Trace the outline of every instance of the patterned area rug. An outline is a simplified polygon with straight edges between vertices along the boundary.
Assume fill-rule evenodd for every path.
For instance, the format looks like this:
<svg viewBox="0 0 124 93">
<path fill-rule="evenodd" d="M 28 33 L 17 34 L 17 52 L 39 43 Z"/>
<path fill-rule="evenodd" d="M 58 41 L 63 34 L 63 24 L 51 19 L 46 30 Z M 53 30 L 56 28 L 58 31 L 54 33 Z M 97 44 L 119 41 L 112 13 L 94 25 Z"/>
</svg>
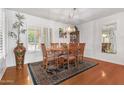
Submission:
<svg viewBox="0 0 124 93">
<path fill-rule="evenodd" d="M 68 65 L 64 65 L 64 67 L 60 67 L 59 69 L 55 69 L 52 67 L 48 68 L 50 69 L 46 71 L 43 69 L 42 62 L 36 62 L 34 63 L 30 63 L 28 64 L 29 68 L 29 70 L 31 74 L 33 81 L 34 84 L 37 85 L 55 85 L 60 83 L 64 81 L 65 80 L 66 80 L 71 77 L 76 75 L 93 67 L 97 65 L 97 63 L 91 62 L 80 62 L 78 68 L 73 65 L 75 64 L 71 64 L 70 67 L 70 68 L 68 71 L 67 66 Z"/>
</svg>

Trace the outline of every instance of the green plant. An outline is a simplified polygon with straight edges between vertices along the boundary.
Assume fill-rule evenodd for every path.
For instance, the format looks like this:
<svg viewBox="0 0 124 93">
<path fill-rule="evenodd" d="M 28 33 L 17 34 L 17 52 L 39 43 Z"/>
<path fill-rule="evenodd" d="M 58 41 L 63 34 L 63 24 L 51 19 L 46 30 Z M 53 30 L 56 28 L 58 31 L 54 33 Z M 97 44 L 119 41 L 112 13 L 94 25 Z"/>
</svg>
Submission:
<svg viewBox="0 0 124 93">
<path fill-rule="evenodd" d="M 24 15 L 22 15 L 19 13 L 18 13 L 15 15 L 17 19 L 16 20 L 12 27 L 13 31 L 11 31 L 9 32 L 9 36 L 11 36 L 13 38 L 17 39 L 17 44 L 21 43 L 20 42 L 20 36 L 21 32 L 23 35 L 26 31 L 26 29 L 24 29 L 24 19 L 25 19 Z M 15 30 L 14 31 L 14 29 L 15 29 Z M 15 31 L 16 31 L 16 32 L 15 33 Z"/>
</svg>

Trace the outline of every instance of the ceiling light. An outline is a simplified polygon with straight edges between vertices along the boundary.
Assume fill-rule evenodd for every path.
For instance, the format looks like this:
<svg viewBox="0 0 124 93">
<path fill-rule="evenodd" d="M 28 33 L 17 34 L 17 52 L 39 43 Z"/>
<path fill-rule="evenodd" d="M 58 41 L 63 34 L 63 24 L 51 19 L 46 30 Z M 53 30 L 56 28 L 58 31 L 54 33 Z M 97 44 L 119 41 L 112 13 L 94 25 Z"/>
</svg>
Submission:
<svg viewBox="0 0 124 93">
<path fill-rule="evenodd" d="M 75 32 L 76 30 L 76 26 L 72 25 L 70 25 L 65 29 L 67 33 Z M 69 14 L 68 17 L 70 20 L 70 21 L 73 20 L 76 9 L 77 8 L 73 8 L 72 13 Z"/>
</svg>

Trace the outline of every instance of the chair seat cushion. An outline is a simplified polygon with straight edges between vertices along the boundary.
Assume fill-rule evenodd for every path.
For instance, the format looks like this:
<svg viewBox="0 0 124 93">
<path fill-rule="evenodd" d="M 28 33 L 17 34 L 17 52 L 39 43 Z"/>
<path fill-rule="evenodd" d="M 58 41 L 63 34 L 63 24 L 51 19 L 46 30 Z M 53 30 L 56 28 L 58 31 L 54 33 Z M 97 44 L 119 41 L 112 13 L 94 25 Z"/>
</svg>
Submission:
<svg viewBox="0 0 124 93">
<path fill-rule="evenodd" d="M 84 57 L 83 56 L 82 54 L 80 54 L 76 56 L 80 57 Z"/>
<path fill-rule="evenodd" d="M 72 55 L 66 56 L 68 55 L 62 55 L 59 57 L 61 57 L 67 60 L 72 60 L 76 59 L 76 56 Z"/>
<path fill-rule="evenodd" d="M 45 60 L 46 59 L 48 61 L 54 61 L 58 59 L 58 57 L 52 56 L 48 57 L 43 59 Z"/>
</svg>

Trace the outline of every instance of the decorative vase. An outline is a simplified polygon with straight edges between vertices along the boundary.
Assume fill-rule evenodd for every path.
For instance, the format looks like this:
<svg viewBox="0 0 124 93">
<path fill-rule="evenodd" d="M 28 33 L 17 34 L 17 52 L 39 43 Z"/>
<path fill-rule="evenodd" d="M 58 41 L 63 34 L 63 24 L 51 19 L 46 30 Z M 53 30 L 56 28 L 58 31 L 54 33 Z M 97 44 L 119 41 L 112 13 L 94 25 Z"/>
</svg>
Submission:
<svg viewBox="0 0 124 93">
<path fill-rule="evenodd" d="M 14 50 L 15 57 L 16 63 L 16 69 L 22 69 L 24 64 L 24 60 L 26 49 L 23 45 L 23 43 L 18 43 L 16 48 Z"/>
</svg>

